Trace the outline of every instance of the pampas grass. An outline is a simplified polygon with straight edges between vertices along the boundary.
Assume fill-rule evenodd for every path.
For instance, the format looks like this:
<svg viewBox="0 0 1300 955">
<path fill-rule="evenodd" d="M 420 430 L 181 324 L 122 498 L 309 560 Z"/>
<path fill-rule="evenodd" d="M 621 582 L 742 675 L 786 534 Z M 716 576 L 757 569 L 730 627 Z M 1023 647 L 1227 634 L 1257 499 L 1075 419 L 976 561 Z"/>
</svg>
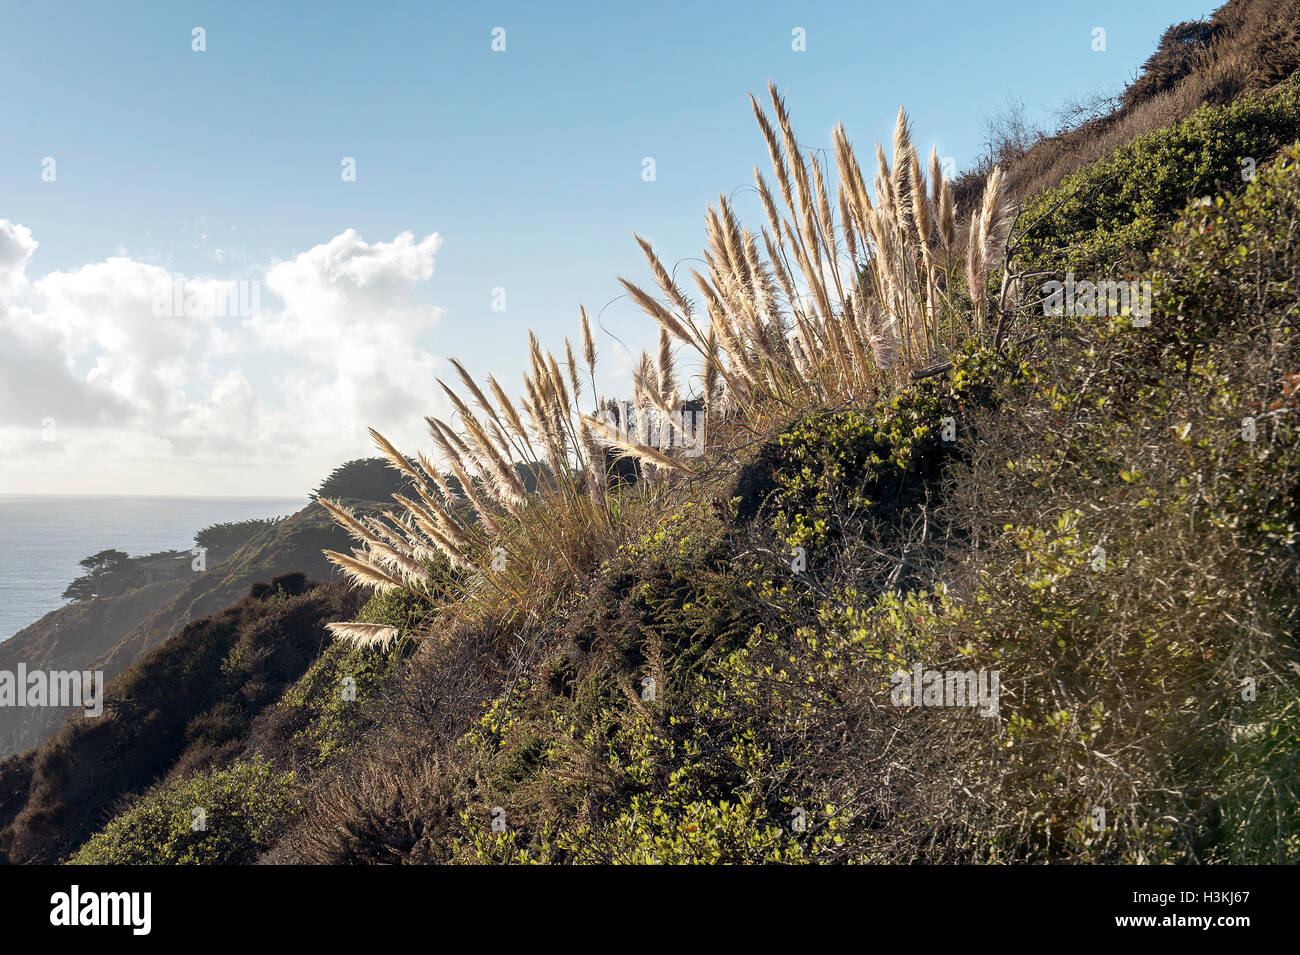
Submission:
<svg viewBox="0 0 1300 955">
<path fill-rule="evenodd" d="M 1010 220 L 1002 174 L 995 170 L 981 208 L 973 214 L 967 252 L 968 298 L 954 299 L 952 276 L 959 257 L 955 203 L 935 150 L 930 152 L 928 188 L 905 109 L 899 108 L 892 140 L 892 163 L 878 143 L 875 149 L 875 202 L 868 194 L 861 166 L 841 125 L 833 131 L 834 187 L 815 154 L 799 147 L 783 98 L 769 85 L 770 113 L 751 95 L 751 104 L 771 162 L 783 211 L 763 175 L 755 169 L 756 190 L 766 221 L 760 246 L 724 197 L 706 212 L 705 274 L 694 273 L 707 314 L 707 328 L 645 241 L 638 239 L 662 296 L 656 297 L 628 278 L 619 279 L 633 301 L 669 335 L 694 349 L 709 381 L 722 383 L 730 403 L 743 415 L 761 416 L 770 401 L 801 406 L 831 400 L 865 401 L 882 392 L 909 369 L 932 360 L 945 345 L 973 327 L 982 329 L 988 305 L 983 287 L 996 263 Z"/>
<path fill-rule="evenodd" d="M 336 502 L 320 502 L 360 545 L 352 555 L 327 554 L 354 582 L 381 590 L 402 589 L 425 597 L 449 585 L 431 569 L 435 558 L 445 558 L 459 596 L 495 594 L 521 616 L 536 615 L 539 575 L 555 594 L 557 569 L 575 583 L 626 534 L 630 502 L 656 499 L 692 470 L 677 448 L 684 400 L 675 347 L 684 344 L 699 365 L 700 398 L 715 451 L 723 452 L 733 430 L 749 442 L 760 427 L 780 424 L 816 405 L 870 402 L 964 334 L 987 324 L 988 283 L 1001 258 L 1011 219 L 1004 176 L 994 169 L 981 202 L 970 218 L 964 251 L 958 239 L 957 211 L 935 149 L 923 170 L 905 109 L 899 108 L 892 139 L 892 162 L 876 144 L 873 200 L 857 157 L 842 126 L 833 130 L 833 171 L 813 152 L 799 146 L 783 97 L 769 84 L 769 111 L 750 99 L 776 182 L 775 194 L 756 166 L 753 178 L 765 221 L 757 234 L 742 224 L 727 196 L 706 210 L 704 269 L 690 271 L 700 298 L 691 299 L 646 239 L 637 236 L 657 294 L 624 277 L 618 282 L 659 330 L 656 356 L 643 352 L 631 381 L 634 413 L 599 396 L 596 386 L 597 349 L 585 308 L 579 314 L 581 354 L 597 414 L 582 411 L 583 386 L 574 349 L 566 338 L 562 363 L 529 332 L 529 365 L 520 395 L 513 401 L 494 376 L 482 388 L 459 361 L 451 359 L 460 389 L 438 380 L 455 414 L 452 421 L 426 418 L 441 465 L 418 453 L 415 463 L 376 431 L 370 432 L 385 459 L 411 481 L 411 492 L 394 496 L 399 509 L 365 522 Z M 641 481 L 611 485 L 606 468 L 617 457 L 636 460 Z M 381 630 L 338 624 L 336 634 L 365 646 L 389 639 Z M 507 555 L 507 572 L 484 569 L 488 554 Z"/>
<path fill-rule="evenodd" d="M 971 218 L 967 257 L 967 281 L 974 311 L 976 327 L 981 330 L 985 324 L 987 308 L 987 286 L 992 269 L 999 257 L 1011 225 L 1011 211 L 1007 201 L 1005 180 L 1001 168 L 995 167 L 988 178 L 980 208 Z"/>
<path fill-rule="evenodd" d="M 335 637 L 344 639 L 360 647 L 372 647 L 385 650 L 399 637 L 399 630 L 394 626 L 349 622 L 327 623 L 327 628 Z"/>
</svg>

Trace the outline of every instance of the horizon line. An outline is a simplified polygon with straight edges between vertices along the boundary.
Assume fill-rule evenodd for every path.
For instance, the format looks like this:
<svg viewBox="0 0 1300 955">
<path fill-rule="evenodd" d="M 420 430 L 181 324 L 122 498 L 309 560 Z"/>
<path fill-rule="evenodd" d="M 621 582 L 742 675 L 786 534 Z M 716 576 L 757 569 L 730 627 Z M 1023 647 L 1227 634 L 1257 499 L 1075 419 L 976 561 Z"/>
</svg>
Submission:
<svg viewBox="0 0 1300 955">
<path fill-rule="evenodd" d="M 42 492 L 19 492 L 0 491 L 0 498 L 9 497 L 83 497 L 106 498 L 169 498 L 189 500 L 296 500 L 300 498 L 304 500 L 311 500 L 314 492 L 308 492 L 297 495 L 292 494 L 280 495 L 239 495 L 203 494 L 127 493 Z"/>
</svg>

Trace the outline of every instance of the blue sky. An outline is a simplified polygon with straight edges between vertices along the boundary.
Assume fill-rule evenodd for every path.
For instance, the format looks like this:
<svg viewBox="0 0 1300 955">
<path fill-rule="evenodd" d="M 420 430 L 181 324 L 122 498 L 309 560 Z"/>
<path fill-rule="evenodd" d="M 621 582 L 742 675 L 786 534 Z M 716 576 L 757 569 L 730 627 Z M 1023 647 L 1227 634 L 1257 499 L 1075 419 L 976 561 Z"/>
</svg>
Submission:
<svg viewBox="0 0 1300 955">
<path fill-rule="evenodd" d="M 553 349 L 575 334 L 578 303 L 594 315 L 620 294 L 616 276 L 646 276 L 633 231 L 649 236 L 668 263 L 699 255 L 705 204 L 752 181 L 752 166 L 768 164 L 746 97 L 774 79 L 787 95 L 801 142 L 828 146 L 832 124 L 842 119 L 860 151 L 887 140 L 900 102 L 912 115 L 916 141 L 967 168 L 979 154 L 984 118 L 1015 96 L 1042 122 L 1069 96 L 1117 88 L 1130 79 L 1170 23 L 1207 15 L 1216 4 L 1183 0 L 966 3 L 749 3 L 560 4 L 298 3 L 266 4 L 8 4 L 0 17 L 0 130 L 0 219 L 11 231 L 0 245 L 0 304 L 11 335 L 9 363 L 0 362 L 0 492 L 299 494 L 334 464 L 367 451 L 362 423 L 419 442 L 420 415 L 443 410 L 431 374 L 447 374 L 446 355 L 517 384 L 530 327 Z M 144 315 L 115 319 L 107 313 L 138 308 L 144 286 L 178 273 L 194 280 L 260 281 L 267 318 L 251 327 L 236 320 L 160 330 Z M 602 323 L 635 351 L 650 342 L 652 329 L 624 299 L 606 308 Z M 353 355 L 388 351 L 392 367 L 341 373 Z M 621 375 L 620 344 L 604 340 L 609 376 Z M 368 332 L 353 328 L 372 309 L 383 315 Z M 356 160 L 356 181 L 341 180 L 343 157 Z M 206 51 L 191 50 L 194 27 L 205 29 Z M 1106 51 L 1092 50 L 1094 27 L 1106 29 Z M 505 52 L 491 50 L 494 27 L 505 29 Z M 806 51 L 792 50 L 793 29 L 806 30 Z M 643 158 L 654 158 L 655 181 L 642 180 Z M 55 181 L 41 180 L 45 158 L 55 159 Z M 505 288 L 505 311 L 491 308 L 496 288 Z M 365 285 L 336 295 L 342 279 Z"/>
</svg>

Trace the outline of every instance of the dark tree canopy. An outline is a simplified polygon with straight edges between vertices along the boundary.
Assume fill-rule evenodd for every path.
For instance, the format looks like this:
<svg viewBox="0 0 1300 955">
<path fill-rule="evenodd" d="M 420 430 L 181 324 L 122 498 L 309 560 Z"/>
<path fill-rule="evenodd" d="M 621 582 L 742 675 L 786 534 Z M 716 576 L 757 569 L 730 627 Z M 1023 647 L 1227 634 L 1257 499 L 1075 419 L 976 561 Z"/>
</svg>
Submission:
<svg viewBox="0 0 1300 955">
<path fill-rule="evenodd" d="M 349 498 L 386 503 L 391 502 L 393 493 L 400 493 L 410 484 L 409 479 L 390 466 L 387 460 L 380 458 L 364 458 L 351 460 L 334 469 L 330 474 L 310 496 L 314 499 L 321 496 L 331 499 Z"/>
<path fill-rule="evenodd" d="M 233 552 L 253 538 L 258 533 L 279 523 L 284 518 L 256 518 L 238 522 L 225 522 L 212 525 L 199 531 L 194 538 L 196 545 L 218 554 L 225 555 Z"/>
<path fill-rule="evenodd" d="M 63 599 L 75 601 L 84 601 L 101 593 L 106 589 L 105 585 L 111 581 L 129 564 L 130 558 L 127 553 L 114 549 L 107 549 L 82 559 L 79 563 L 86 570 L 85 574 L 71 582 L 62 595 Z"/>
</svg>

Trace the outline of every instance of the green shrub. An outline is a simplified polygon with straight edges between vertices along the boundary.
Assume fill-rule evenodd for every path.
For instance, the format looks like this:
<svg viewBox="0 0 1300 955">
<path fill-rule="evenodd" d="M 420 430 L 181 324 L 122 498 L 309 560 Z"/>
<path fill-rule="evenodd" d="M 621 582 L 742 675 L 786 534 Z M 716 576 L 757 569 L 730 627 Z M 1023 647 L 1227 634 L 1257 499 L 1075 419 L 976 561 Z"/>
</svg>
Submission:
<svg viewBox="0 0 1300 955">
<path fill-rule="evenodd" d="M 356 618 L 357 622 L 389 625 L 398 628 L 404 635 L 417 626 L 429 610 L 429 603 L 404 590 L 391 590 L 386 592 L 375 592 L 362 608 Z"/>
<path fill-rule="evenodd" d="M 1244 98 L 1224 108 L 1203 106 L 1182 123 L 1147 134 L 1066 178 L 1059 187 L 1037 195 L 1025 203 L 1019 224 L 1028 230 L 1020 241 L 1018 268 L 1033 272 L 1093 274 L 1115 268 L 1138 268 L 1169 224 L 1190 201 L 1242 188 L 1249 161 L 1259 166 L 1300 135 L 1300 88 L 1290 84 L 1277 90 Z"/>
<path fill-rule="evenodd" d="M 271 843 L 274 837 L 297 810 L 293 774 L 277 774 L 267 761 L 238 762 L 226 770 L 202 772 L 148 794 L 114 819 L 68 861 L 74 864 L 148 865 L 205 864 L 251 864 Z"/>
<path fill-rule="evenodd" d="M 803 547 L 810 558 L 851 532 L 861 534 L 867 522 L 895 532 L 936 494 L 945 462 L 974 440 L 970 413 L 995 401 L 994 383 L 1021 372 L 1016 364 L 972 345 L 954 357 L 954 370 L 946 377 L 913 382 L 896 395 L 868 409 L 816 413 L 796 422 L 759 453 L 737 484 L 746 496 L 737 501 L 738 517 L 743 520 L 763 516 L 789 548 Z"/>
<path fill-rule="evenodd" d="M 339 756 L 375 719 L 372 706 L 380 690 L 400 669 L 401 662 L 409 653 L 409 646 L 399 643 L 383 651 L 367 648 L 358 648 L 347 642 L 336 641 L 325 650 L 304 676 L 285 692 L 272 717 L 274 732 L 287 738 L 292 749 L 312 765 L 321 766 Z M 386 623 L 400 627 L 401 615 L 373 608 L 377 595 L 357 618 L 362 622 Z"/>
<path fill-rule="evenodd" d="M 410 655 L 411 644 L 401 639 L 386 650 L 361 649 L 345 641 L 334 641 L 312 664 L 306 673 L 286 690 L 269 721 L 268 734 L 286 740 L 296 755 L 319 768 L 341 754 L 374 721 L 373 704 L 380 690 L 400 671 L 401 661 Z M 429 610 L 427 603 L 402 590 L 373 594 L 356 616 L 357 622 L 381 624 L 397 627 L 403 635 L 410 632 Z"/>
</svg>

